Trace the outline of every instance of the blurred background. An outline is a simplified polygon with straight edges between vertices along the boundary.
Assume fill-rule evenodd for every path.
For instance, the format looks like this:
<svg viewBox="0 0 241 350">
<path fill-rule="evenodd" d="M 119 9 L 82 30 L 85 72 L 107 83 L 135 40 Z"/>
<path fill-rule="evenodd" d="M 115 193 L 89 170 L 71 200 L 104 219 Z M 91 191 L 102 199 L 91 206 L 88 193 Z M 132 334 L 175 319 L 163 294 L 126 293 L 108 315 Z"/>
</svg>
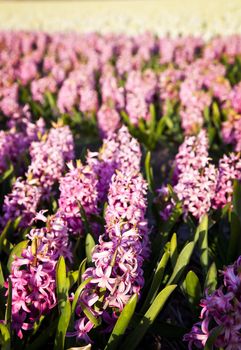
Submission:
<svg viewBox="0 0 241 350">
<path fill-rule="evenodd" d="M 139 33 L 148 30 L 153 31 L 161 35 L 168 33 L 173 36 L 181 34 L 188 34 L 201 35 L 206 38 L 218 34 L 224 34 L 241 33 L 241 0 L 154 0 L 127 0 L 123 1 L 112 0 L 104 1 L 100 0 L 86 1 L 4 1 L 0 1 L 0 29 L 17 29 L 53 31 L 72 31 L 87 32 L 91 31 L 106 32 L 123 32 L 131 34 Z"/>
</svg>

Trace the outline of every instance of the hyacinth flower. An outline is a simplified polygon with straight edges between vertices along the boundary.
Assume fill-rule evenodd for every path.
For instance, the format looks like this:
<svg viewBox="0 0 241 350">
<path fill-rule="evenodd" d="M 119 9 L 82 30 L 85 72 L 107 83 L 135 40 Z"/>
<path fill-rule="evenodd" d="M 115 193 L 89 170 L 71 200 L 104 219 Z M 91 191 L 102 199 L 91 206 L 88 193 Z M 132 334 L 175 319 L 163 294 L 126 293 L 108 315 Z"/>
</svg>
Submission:
<svg viewBox="0 0 241 350">
<path fill-rule="evenodd" d="M 231 153 L 228 155 L 224 155 L 219 161 L 217 180 L 217 184 L 215 193 L 216 193 L 212 201 L 212 207 L 215 209 L 219 209 L 224 207 L 228 204 L 231 204 L 232 200 L 233 190 L 233 180 L 241 180 L 241 164 L 240 153 L 234 154 L 236 153 Z"/>
<path fill-rule="evenodd" d="M 223 277 L 223 285 L 211 294 L 206 294 L 205 298 L 201 300 L 200 304 L 201 308 L 200 321 L 193 326 L 191 331 L 184 336 L 184 340 L 188 342 L 189 350 L 193 349 L 194 346 L 199 349 L 204 349 L 205 346 L 210 335 L 216 330 L 218 331 L 216 339 L 214 341 L 214 345 L 215 349 L 236 350 L 240 349 L 241 339 L 241 319 L 240 315 L 241 311 L 241 278 L 240 274 L 241 266 L 241 257 L 239 257 L 237 261 L 232 265 L 226 267 L 222 273 Z"/>
<path fill-rule="evenodd" d="M 9 219 L 13 220 L 19 216 L 23 217 L 20 224 L 21 227 L 27 227 L 35 215 L 39 203 L 41 199 L 49 199 L 54 183 L 60 179 L 65 168 L 65 163 L 69 161 L 73 158 L 73 138 L 68 126 L 51 129 L 48 135 L 44 135 L 39 142 L 33 142 L 30 147 L 31 163 L 26 174 L 26 180 L 18 179 L 14 185 L 11 193 L 4 197 L 2 225 L 4 226 Z"/>
<path fill-rule="evenodd" d="M 95 172 L 97 176 L 98 180 L 98 184 L 97 188 L 98 192 L 98 199 L 99 203 L 103 203 L 106 200 L 111 178 L 115 171 L 116 170 L 122 171 L 129 170 L 140 170 L 141 150 L 138 141 L 131 136 L 126 126 L 122 126 L 119 130 L 108 138 L 103 140 L 103 145 L 98 153 L 88 152 L 87 159 L 87 163 Z"/>
<path fill-rule="evenodd" d="M 235 111 L 229 108 L 228 112 L 228 116 L 227 120 L 222 123 L 222 131 L 221 129 L 222 136 L 224 143 L 233 145 L 235 151 L 240 152 L 241 150 L 241 114 L 239 114 Z"/>
<path fill-rule="evenodd" d="M 184 218 L 185 218 L 190 214 L 198 220 L 211 209 L 212 201 L 216 193 L 217 174 L 217 170 L 214 165 L 210 163 L 208 155 L 208 143 L 205 131 L 203 130 L 196 136 L 192 136 L 186 137 L 183 143 L 179 148 L 178 153 L 175 158 L 173 177 L 173 190 L 182 207 Z M 165 207 L 160 214 L 164 220 L 168 218 L 175 204 L 175 200 L 171 198 L 170 203 L 165 199 L 166 204 Z M 163 200 L 164 198 L 169 196 L 168 189 L 164 186 L 159 192 L 160 199 Z"/>
<path fill-rule="evenodd" d="M 38 229 L 32 229 L 28 235 L 31 245 L 24 249 L 21 256 L 14 259 L 11 266 L 11 273 L 9 277 L 12 283 L 12 327 L 19 338 L 23 339 L 23 331 L 33 330 L 35 322 L 39 321 L 41 316 L 46 315 L 57 304 L 56 295 L 56 265 L 59 257 L 63 256 L 71 261 L 72 259 L 71 247 L 69 242 L 68 231 L 65 218 L 63 215 L 58 214 L 50 218 L 46 218 L 43 213 L 39 213 L 35 218 L 45 222 L 45 227 Z M 8 282 L 6 282 L 5 287 L 8 288 Z"/>
<path fill-rule="evenodd" d="M 112 178 L 111 184 L 108 196 L 108 205 L 106 211 L 106 232 L 99 238 L 99 242 L 92 252 L 92 259 L 94 266 L 87 269 L 83 275 L 83 279 L 92 278 L 80 296 L 79 303 L 76 312 L 77 319 L 75 325 L 75 331 L 68 335 L 90 342 L 88 333 L 95 326 L 85 315 L 82 310 L 83 305 L 97 318 L 102 317 L 107 326 L 107 332 L 112 329 L 120 312 L 134 293 L 139 294 L 144 283 L 142 266 L 149 253 L 149 244 L 147 223 L 145 216 L 147 204 L 146 199 L 147 189 L 147 185 L 140 173 L 135 171 L 124 174 L 118 171 Z M 101 306 L 97 306 L 97 301 L 101 299 Z M 100 297 L 104 292 L 104 298 Z"/>
<path fill-rule="evenodd" d="M 107 138 L 113 134 L 119 128 L 120 124 L 120 116 L 116 109 L 107 105 L 108 104 L 103 104 L 100 108 L 97 113 L 97 119 L 99 131 L 102 138 Z"/>
<path fill-rule="evenodd" d="M 90 219 L 91 214 L 99 215 L 98 200 L 98 195 L 97 188 L 98 182 L 96 174 L 93 170 L 91 166 L 87 165 L 83 165 L 80 161 L 76 161 L 76 166 L 71 162 L 67 164 L 69 169 L 65 176 L 60 179 L 60 184 L 59 188 L 60 192 L 59 205 L 59 211 L 64 212 L 68 225 L 69 230 L 74 234 L 83 234 L 83 222 L 81 216 L 81 206 L 85 213 L 88 219 Z"/>
</svg>

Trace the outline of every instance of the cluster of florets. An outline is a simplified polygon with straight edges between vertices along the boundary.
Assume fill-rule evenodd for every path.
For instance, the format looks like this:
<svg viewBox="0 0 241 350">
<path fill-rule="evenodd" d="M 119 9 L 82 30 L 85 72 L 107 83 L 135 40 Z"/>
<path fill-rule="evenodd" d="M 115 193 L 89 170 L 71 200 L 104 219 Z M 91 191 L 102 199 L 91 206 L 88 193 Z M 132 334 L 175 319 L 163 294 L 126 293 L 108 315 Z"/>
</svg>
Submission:
<svg viewBox="0 0 241 350">
<path fill-rule="evenodd" d="M 28 237 L 32 243 L 27 248 L 23 250 L 21 257 L 15 257 L 11 267 L 11 273 L 9 277 L 12 283 L 12 324 L 13 330 L 17 333 L 18 337 L 23 338 L 23 331 L 32 330 L 35 323 L 39 321 L 41 316 L 46 315 L 56 304 L 56 266 L 58 259 L 61 255 L 70 260 L 72 259 L 71 248 L 69 242 L 66 223 L 64 217 L 57 215 L 48 219 L 44 217 L 42 212 L 36 217 L 46 223 L 46 227 L 39 229 L 32 229 Z M 8 281 L 5 286 L 8 287 Z"/>
<path fill-rule="evenodd" d="M 205 346 L 209 337 L 215 329 L 218 331 L 216 339 L 214 341 L 214 347 L 218 349 L 222 348 L 226 350 L 237 350 L 240 348 L 241 338 L 241 320 L 240 316 L 241 310 L 241 278 L 240 274 L 241 268 L 241 257 L 239 257 L 237 261 L 232 265 L 226 267 L 222 273 L 223 277 L 223 286 L 216 290 L 211 294 L 207 294 L 205 298 L 201 300 L 200 304 L 202 308 L 200 317 L 201 321 L 194 325 L 190 333 L 185 335 L 184 340 L 189 342 L 189 350 L 193 349 L 193 345 L 199 349 L 203 349 Z"/>
<path fill-rule="evenodd" d="M 120 312 L 133 294 L 139 294 L 144 283 L 142 265 L 149 252 L 149 244 L 147 222 L 145 218 L 147 203 L 146 204 L 147 185 L 138 170 L 131 169 L 123 173 L 117 170 L 112 177 L 108 195 L 108 204 L 105 212 L 106 228 L 105 233 L 99 237 L 99 242 L 92 252 L 92 259 L 94 266 L 87 269 L 83 277 L 84 279 L 91 278 L 90 282 L 80 296 L 77 312 L 78 319 L 75 324 L 75 331 L 70 334 L 75 335 L 79 338 L 90 341 L 88 333 L 94 326 L 87 318 L 84 314 L 81 307 L 84 304 L 95 317 L 101 316 L 104 321 L 108 323 L 109 330 L 114 326 L 118 312 Z M 94 306 L 104 291 L 104 304 L 97 309 Z M 113 309 L 119 310 L 114 312 Z"/>
<path fill-rule="evenodd" d="M 19 216 L 21 216 L 21 226 L 26 227 L 30 223 L 36 212 L 40 199 L 48 199 L 52 192 L 52 188 L 55 182 L 59 180 L 65 168 L 65 162 L 73 158 L 73 138 L 68 126 L 60 128 L 52 129 L 47 136 L 45 134 L 39 142 L 33 142 L 30 147 L 31 163 L 26 173 L 26 179 L 18 178 L 13 187 L 12 192 L 5 196 L 3 207 L 3 213 L 4 213 L 2 222 L 4 226 L 9 219 L 13 220 Z"/>
<path fill-rule="evenodd" d="M 98 181 L 98 190 L 99 202 L 102 202 L 106 200 L 109 186 L 111 178 L 115 171 L 116 170 L 123 171 L 132 169 L 133 170 L 138 170 L 140 166 L 141 154 L 140 146 L 138 142 L 131 136 L 126 126 L 122 126 L 118 131 L 108 138 L 103 140 L 103 145 L 99 152 L 99 153 L 88 152 L 87 159 L 87 163 L 90 165 L 97 175 Z"/>
<path fill-rule="evenodd" d="M 217 181 L 216 194 L 213 199 L 212 204 L 213 208 L 217 209 L 222 208 L 226 205 L 232 203 L 233 189 L 233 180 L 241 180 L 241 163 L 240 154 L 230 153 L 228 156 L 224 155 L 219 161 Z"/>
<path fill-rule="evenodd" d="M 183 213 L 185 218 L 190 214 L 197 219 L 200 220 L 204 214 L 210 210 L 212 204 L 212 200 L 215 195 L 217 179 L 217 171 L 214 165 L 210 163 L 210 160 L 208 156 L 208 141 L 205 131 L 201 131 L 197 136 L 192 136 L 186 137 L 184 142 L 179 148 L 178 154 L 176 155 L 175 160 L 173 176 L 173 189 L 177 199 L 181 202 Z M 162 218 L 167 219 L 171 213 L 176 201 L 173 197 L 169 202 L 170 192 L 167 187 L 163 186 L 159 191 L 159 196 L 160 200 L 164 200 L 167 203 L 161 213 Z"/>
<path fill-rule="evenodd" d="M 90 222 L 91 215 L 96 215 L 99 213 L 98 204 L 98 195 L 97 188 L 98 182 L 96 174 L 93 170 L 89 165 L 84 165 L 78 160 L 75 167 L 73 163 L 68 163 L 69 170 L 64 177 L 60 178 L 60 187 L 59 210 L 65 213 L 66 219 L 68 223 L 68 227 L 73 234 L 79 234 L 83 233 L 83 224 L 81 212 L 83 209 L 85 213 Z"/>
</svg>

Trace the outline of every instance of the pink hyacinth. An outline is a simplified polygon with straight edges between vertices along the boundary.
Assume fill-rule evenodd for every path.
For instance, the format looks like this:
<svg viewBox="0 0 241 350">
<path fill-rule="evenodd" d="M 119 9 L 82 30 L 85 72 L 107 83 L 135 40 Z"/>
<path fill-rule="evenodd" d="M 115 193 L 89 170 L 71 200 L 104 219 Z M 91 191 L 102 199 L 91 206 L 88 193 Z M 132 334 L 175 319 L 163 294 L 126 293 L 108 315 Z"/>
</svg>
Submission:
<svg viewBox="0 0 241 350">
<path fill-rule="evenodd" d="M 4 197 L 3 212 L 4 214 L 1 220 L 2 227 L 4 227 L 9 220 L 13 220 L 21 216 L 20 227 L 27 227 L 36 214 L 36 212 L 41 195 L 41 190 L 38 181 L 30 177 L 25 180 L 21 178 L 17 178 L 14 184 L 11 193 Z"/>
<path fill-rule="evenodd" d="M 217 327 L 222 326 L 214 342 L 215 349 L 222 348 L 226 350 L 239 350 L 241 342 L 241 319 L 240 315 L 241 311 L 241 295 L 240 291 L 241 283 L 240 273 L 241 263 L 241 257 L 239 257 L 237 261 L 232 265 L 226 267 L 222 273 L 223 275 L 223 286 L 216 290 L 210 295 L 206 294 L 206 298 L 202 299 L 200 304 L 202 309 L 199 322 L 195 324 L 190 332 L 184 336 L 184 340 L 188 341 L 190 350 L 195 346 L 199 349 L 203 349 L 205 346 L 210 335 Z"/>
<path fill-rule="evenodd" d="M 229 110 L 228 115 L 228 119 L 222 123 L 222 130 L 221 130 L 224 143 L 233 145 L 235 151 L 240 152 L 241 150 L 241 115 L 236 113 L 234 110 Z"/>
<path fill-rule="evenodd" d="M 214 209 L 223 208 L 226 204 L 230 204 L 232 202 L 233 186 L 233 180 L 241 180 L 241 163 L 240 154 L 230 153 L 232 154 L 222 156 L 224 157 L 219 160 L 218 174 L 216 190 L 216 194 L 212 201 L 212 205 Z"/>
<path fill-rule="evenodd" d="M 13 330 L 17 333 L 18 337 L 23 338 L 23 331 L 32 330 L 35 323 L 39 321 L 41 316 L 45 315 L 57 304 L 55 288 L 56 290 L 56 268 L 57 260 L 61 255 L 68 259 L 72 260 L 71 248 L 69 243 L 65 219 L 59 215 L 46 219 L 41 213 L 37 217 L 46 222 L 46 227 L 39 229 L 32 229 L 29 235 L 32 244 L 23 250 L 21 257 L 15 257 L 15 260 L 12 262 L 11 273 L 9 277 L 12 283 L 12 324 Z M 8 287 L 8 283 L 6 283 L 5 287 Z"/>
<path fill-rule="evenodd" d="M 213 199 L 216 193 L 217 175 L 217 170 L 213 164 L 211 164 L 208 155 L 208 142 L 206 133 L 203 129 L 197 136 L 187 136 L 179 149 L 178 153 L 175 158 L 173 178 L 173 190 L 182 206 L 184 217 L 185 218 L 190 214 L 197 219 L 201 220 L 202 216 L 208 212 L 211 208 Z M 164 186 L 159 196 L 164 206 L 160 214 L 165 221 L 168 218 L 176 201 L 172 198 L 170 201 L 163 196 Z M 166 197 L 169 198 L 169 191 L 167 191 Z"/>
<path fill-rule="evenodd" d="M 97 215 L 99 213 L 98 206 L 97 177 L 95 173 L 92 168 L 88 165 L 84 165 L 77 161 L 76 168 L 72 163 L 68 163 L 69 170 L 67 174 L 60 179 L 60 183 L 59 190 L 60 188 L 59 209 L 60 211 L 65 213 L 66 219 L 68 223 L 68 227 L 73 234 L 81 234 L 83 230 L 83 223 L 81 218 L 81 214 L 80 205 L 82 206 L 88 219 L 93 214 Z"/>
<path fill-rule="evenodd" d="M 89 152 L 87 156 L 87 163 L 93 168 L 97 175 L 98 179 L 98 190 L 99 202 L 103 203 L 106 199 L 111 178 L 115 171 L 116 170 L 122 171 L 129 170 L 140 170 L 141 153 L 140 146 L 137 140 L 132 137 L 129 132 L 126 126 L 122 126 L 118 131 L 108 138 L 103 140 L 103 145 L 98 153 Z"/>
<path fill-rule="evenodd" d="M 36 212 L 39 203 L 41 199 L 49 199 L 54 183 L 60 179 L 65 168 L 65 163 L 71 160 L 74 156 L 73 147 L 74 149 L 73 137 L 70 131 L 69 127 L 58 127 L 50 130 L 49 134 L 43 136 L 41 141 L 37 142 L 32 142 L 30 149 L 31 163 L 26 173 L 26 180 L 18 179 L 15 184 L 11 193 L 5 196 L 3 207 L 3 214 L 2 225 L 5 225 L 9 219 L 13 220 L 19 216 L 22 216 L 21 225 L 23 227 L 27 227 Z"/>
<path fill-rule="evenodd" d="M 139 294 L 144 283 L 142 265 L 149 252 L 149 244 L 147 224 L 145 217 L 147 203 L 146 198 L 147 185 L 139 172 L 128 172 L 125 175 L 117 171 L 116 175 L 113 176 L 108 196 L 108 204 L 105 217 L 106 221 L 106 231 L 104 235 L 100 236 L 99 243 L 94 249 L 92 253 L 92 259 L 94 266 L 87 269 L 84 274 L 85 279 L 91 277 L 90 282 L 80 296 L 77 314 L 78 318 L 75 325 L 75 331 L 70 335 L 75 335 L 82 339 L 89 341 L 88 333 L 94 325 L 89 323 L 81 308 L 83 303 L 96 318 L 105 313 L 105 319 L 108 313 L 110 319 L 113 312 L 113 308 L 117 308 L 120 312 L 133 294 Z M 98 296 L 104 288 L 105 294 L 104 305 L 97 310 L 93 307 L 99 298 Z M 108 327 L 113 328 L 115 320 L 114 317 Z"/>
<path fill-rule="evenodd" d="M 106 138 L 110 136 L 115 132 L 116 132 L 120 125 L 120 116 L 118 112 L 117 112 L 115 108 L 112 108 L 107 105 L 103 104 L 97 113 L 97 117 L 98 127 L 100 131 L 100 134 L 102 138 Z"/>
</svg>

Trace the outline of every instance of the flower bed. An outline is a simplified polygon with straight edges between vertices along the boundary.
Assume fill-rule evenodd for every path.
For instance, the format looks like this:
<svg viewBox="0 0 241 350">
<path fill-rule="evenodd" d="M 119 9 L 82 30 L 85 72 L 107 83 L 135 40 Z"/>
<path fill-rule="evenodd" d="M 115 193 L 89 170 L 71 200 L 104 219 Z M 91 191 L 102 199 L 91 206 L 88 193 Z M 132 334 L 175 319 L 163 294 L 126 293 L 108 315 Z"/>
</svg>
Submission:
<svg viewBox="0 0 241 350">
<path fill-rule="evenodd" d="M 207 42 L 198 37 L 161 37 L 148 33 L 132 36 L 120 34 L 51 34 L 21 31 L 0 33 L 0 180 L 1 184 L 0 287 L 0 341 L 3 349 L 69 349 L 75 347 L 86 349 L 220 349 L 235 350 L 240 348 L 241 338 L 240 307 L 241 205 L 241 36 L 214 37 Z"/>
</svg>

